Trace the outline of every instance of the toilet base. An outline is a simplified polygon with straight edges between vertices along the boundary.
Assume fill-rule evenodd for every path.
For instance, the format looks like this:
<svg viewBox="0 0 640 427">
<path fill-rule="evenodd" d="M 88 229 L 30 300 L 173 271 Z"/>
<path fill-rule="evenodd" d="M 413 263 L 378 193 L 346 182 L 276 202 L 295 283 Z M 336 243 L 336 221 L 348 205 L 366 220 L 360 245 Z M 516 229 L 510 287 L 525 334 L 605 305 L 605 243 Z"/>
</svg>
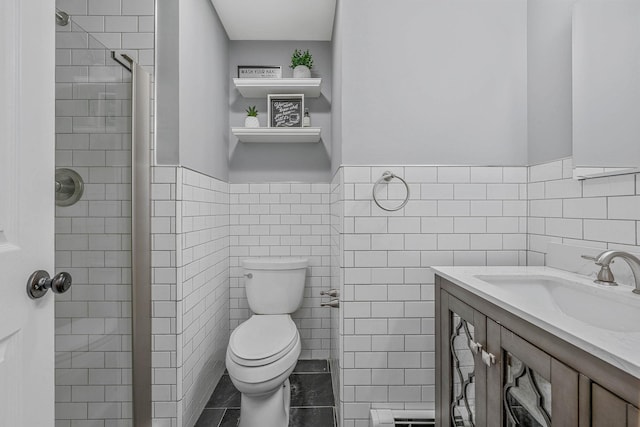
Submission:
<svg viewBox="0 0 640 427">
<path fill-rule="evenodd" d="M 239 427 L 288 427 L 289 421 L 291 390 L 289 379 L 287 378 L 283 385 L 279 387 L 272 393 L 260 395 L 247 395 L 243 393 L 241 397 L 240 420 Z"/>
</svg>

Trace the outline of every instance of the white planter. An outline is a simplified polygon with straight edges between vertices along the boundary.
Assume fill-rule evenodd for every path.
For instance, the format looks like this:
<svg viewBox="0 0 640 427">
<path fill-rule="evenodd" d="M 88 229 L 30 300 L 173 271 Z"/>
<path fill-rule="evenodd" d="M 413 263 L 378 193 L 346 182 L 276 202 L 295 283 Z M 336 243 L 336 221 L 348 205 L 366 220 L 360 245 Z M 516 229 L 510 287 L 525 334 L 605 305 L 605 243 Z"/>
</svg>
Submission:
<svg viewBox="0 0 640 427">
<path fill-rule="evenodd" d="M 248 115 L 245 119 L 245 127 L 248 128 L 258 128 L 261 126 L 257 117 L 249 116 Z"/>
<path fill-rule="evenodd" d="M 301 65 L 297 66 L 293 69 L 293 78 L 311 78 L 311 72 L 310 70 L 307 66 Z"/>
</svg>

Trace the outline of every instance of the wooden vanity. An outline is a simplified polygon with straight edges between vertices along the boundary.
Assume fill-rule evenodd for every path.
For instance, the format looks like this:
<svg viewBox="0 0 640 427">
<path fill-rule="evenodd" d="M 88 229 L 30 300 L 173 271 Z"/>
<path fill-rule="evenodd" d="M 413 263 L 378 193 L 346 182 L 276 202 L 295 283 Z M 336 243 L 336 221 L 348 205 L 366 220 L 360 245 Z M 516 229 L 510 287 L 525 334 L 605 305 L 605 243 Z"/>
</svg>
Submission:
<svg viewBox="0 0 640 427">
<path fill-rule="evenodd" d="M 547 327 L 506 306 L 487 292 L 476 291 L 462 279 L 457 280 L 455 276 L 456 267 L 436 268 L 435 295 L 436 303 L 436 424 L 443 427 L 466 426 L 480 426 L 497 427 L 503 426 L 584 427 L 640 427 L 640 371 L 635 372 L 635 365 L 596 356 L 588 346 L 569 342 L 552 327 Z M 615 333 L 619 343 L 626 333 Z M 636 349 L 640 358 L 640 345 Z"/>
</svg>

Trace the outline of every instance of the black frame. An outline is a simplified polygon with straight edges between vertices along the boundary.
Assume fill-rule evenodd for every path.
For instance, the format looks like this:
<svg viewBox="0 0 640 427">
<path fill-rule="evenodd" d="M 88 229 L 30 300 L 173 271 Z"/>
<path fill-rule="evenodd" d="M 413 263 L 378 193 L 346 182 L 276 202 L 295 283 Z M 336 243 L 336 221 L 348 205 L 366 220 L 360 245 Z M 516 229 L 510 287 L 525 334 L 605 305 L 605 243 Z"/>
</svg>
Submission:
<svg viewBox="0 0 640 427">
<path fill-rule="evenodd" d="M 273 79 L 282 78 L 282 66 L 272 66 L 250 65 L 237 65 L 237 74 L 238 78 L 254 78 Z M 241 77 L 241 70 L 245 70 L 243 69 L 250 70 L 279 70 L 279 76 L 277 77 L 262 76 L 256 77 Z"/>
<path fill-rule="evenodd" d="M 268 111 L 268 127 L 273 128 L 303 128 L 304 106 L 304 94 L 268 94 L 268 103 L 267 107 Z M 296 110 L 298 113 L 298 120 L 292 125 L 278 125 L 273 114 L 273 103 L 276 101 L 285 101 L 298 103 Z"/>
</svg>

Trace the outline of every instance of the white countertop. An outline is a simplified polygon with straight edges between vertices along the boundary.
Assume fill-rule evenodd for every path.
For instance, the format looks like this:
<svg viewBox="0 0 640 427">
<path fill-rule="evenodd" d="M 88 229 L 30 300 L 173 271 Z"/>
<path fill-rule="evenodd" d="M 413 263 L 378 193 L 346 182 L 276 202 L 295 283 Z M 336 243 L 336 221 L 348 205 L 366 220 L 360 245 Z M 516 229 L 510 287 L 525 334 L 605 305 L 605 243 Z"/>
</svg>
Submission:
<svg viewBox="0 0 640 427">
<path fill-rule="evenodd" d="M 606 287 L 594 284 L 592 278 L 548 267 L 431 267 L 437 274 L 503 309 L 508 311 L 573 345 L 640 379 L 640 295 L 632 294 L 630 286 Z M 552 304 L 541 304 L 541 300 L 514 291 L 513 285 L 502 288 L 499 284 L 491 284 L 475 276 L 498 276 L 549 276 L 575 282 L 574 289 L 582 292 L 581 285 L 587 286 L 583 290 L 591 295 L 601 296 L 602 304 L 599 308 L 605 308 L 609 297 L 622 301 L 633 316 L 636 307 L 638 313 L 633 322 L 639 326 L 630 325 L 631 331 L 614 331 L 587 324 L 565 314 Z M 610 314 L 615 320 L 616 310 L 612 309 Z"/>
</svg>

